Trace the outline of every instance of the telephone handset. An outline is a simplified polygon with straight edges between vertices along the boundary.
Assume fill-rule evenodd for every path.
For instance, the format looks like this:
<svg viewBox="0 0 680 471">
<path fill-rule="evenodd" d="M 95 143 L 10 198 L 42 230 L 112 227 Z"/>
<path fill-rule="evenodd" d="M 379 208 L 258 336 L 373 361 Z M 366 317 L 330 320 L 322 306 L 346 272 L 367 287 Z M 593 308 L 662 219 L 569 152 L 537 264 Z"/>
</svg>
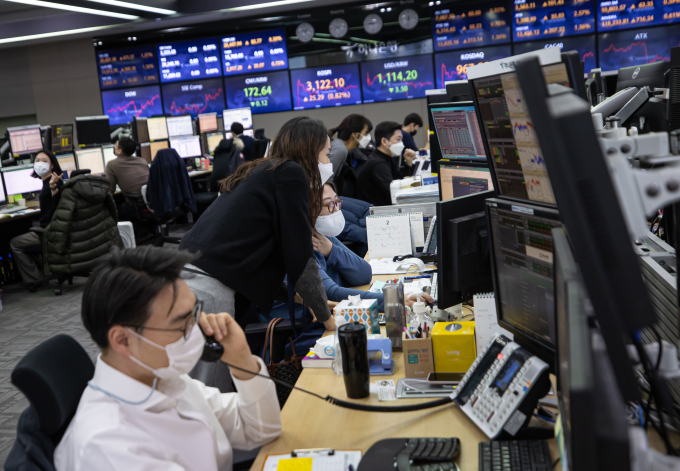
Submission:
<svg viewBox="0 0 680 471">
<path fill-rule="evenodd" d="M 502 335 L 497 334 L 488 346 L 474 362 L 457 388 L 454 400 L 461 408 L 489 438 L 494 439 L 503 433 L 510 436 L 515 436 L 518 430 L 529 422 L 539 400 L 549 392 L 551 384 L 549 379 L 548 364 Z"/>
</svg>

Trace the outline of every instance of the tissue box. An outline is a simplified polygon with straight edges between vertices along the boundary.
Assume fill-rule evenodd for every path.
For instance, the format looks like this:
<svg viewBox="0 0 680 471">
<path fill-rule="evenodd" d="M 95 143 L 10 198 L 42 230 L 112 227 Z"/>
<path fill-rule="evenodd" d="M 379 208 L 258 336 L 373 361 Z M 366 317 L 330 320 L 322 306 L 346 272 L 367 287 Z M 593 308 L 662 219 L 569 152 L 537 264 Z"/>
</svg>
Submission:
<svg viewBox="0 0 680 471">
<path fill-rule="evenodd" d="M 473 320 L 472 322 L 440 322 L 436 323 L 432 331 L 431 337 L 434 354 L 434 368 L 435 372 L 456 372 L 465 373 L 476 359 L 475 328 L 475 324 Z"/>
<path fill-rule="evenodd" d="M 334 315 L 336 320 L 340 317 L 344 318 L 347 322 L 358 322 L 364 324 L 368 334 L 380 334 L 379 316 L 378 307 L 378 301 L 374 299 L 361 299 L 358 304 L 352 305 L 350 300 L 344 300 L 337 305 L 334 309 Z"/>
</svg>

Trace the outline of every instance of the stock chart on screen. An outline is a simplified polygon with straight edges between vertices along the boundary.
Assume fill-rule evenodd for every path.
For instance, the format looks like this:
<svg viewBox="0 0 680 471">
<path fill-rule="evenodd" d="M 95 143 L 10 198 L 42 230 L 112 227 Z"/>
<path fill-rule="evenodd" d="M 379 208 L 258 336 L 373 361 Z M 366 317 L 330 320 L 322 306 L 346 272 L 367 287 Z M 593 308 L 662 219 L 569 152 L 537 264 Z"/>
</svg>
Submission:
<svg viewBox="0 0 680 471">
<path fill-rule="evenodd" d="M 580 36 L 560 38 L 552 40 L 537 41 L 520 43 L 514 45 L 515 54 L 520 54 L 546 48 L 554 47 L 558 47 L 564 52 L 574 50 L 578 52 L 581 60 L 585 64 L 584 69 L 586 73 L 596 67 L 596 50 L 595 35 L 589 35 L 585 36 Z"/>
<path fill-rule="evenodd" d="M 225 96 L 221 78 L 198 81 L 167 84 L 162 85 L 163 99 L 163 107 L 166 115 L 178 116 L 179 115 L 190 115 L 195 118 L 198 114 L 216 112 L 220 115 L 225 108 Z"/>
<path fill-rule="evenodd" d="M 241 75 L 224 78 L 224 82 L 228 109 L 250 107 L 253 114 L 292 110 L 292 104 L 288 71 L 279 71 L 259 74 Z"/>
<path fill-rule="evenodd" d="M 358 64 L 345 64 L 322 67 L 299 69 L 294 69 L 290 71 L 293 96 L 293 105 L 295 110 L 358 104 L 362 104 L 360 87 L 359 68 Z"/>
<path fill-rule="evenodd" d="M 617 70 L 624 67 L 639 65 L 666 60 L 670 60 L 670 49 L 680 45 L 680 29 L 676 26 L 660 27 L 607 33 L 599 35 L 599 60 L 600 66 L 603 71 Z"/>
<path fill-rule="evenodd" d="M 676 0 L 608 0 L 599 2 L 598 15 L 598 26 L 600 32 L 619 30 L 657 25 L 674 23 L 680 21 L 680 1 Z"/>
<path fill-rule="evenodd" d="M 435 51 L 442 51 L 450 49 L 460 49 L 487 46 L 497 44 L 509 43 L 511 39 L 510 18 L 506 2 L 501 1 L 489 2 L 483 8 L 479 8 L 475 5 L 471 4 L 467 6 L 457 6 L 453 5 L 449 8 L 435 11 L 432 21 Z"/>
<path fill-rule="evenodd" d="M 547 38 L 559 38 L 595 32 L 595 0 L 514 0 L 513 11 L 513 27 L 514 41 L 530 41 Z"/>
<path fill-rule="evenodd" d="M 425 91 L 434 88 L 434 82 L 432 56 L 428 54 L 395 59 L 387 61 L 381 60 L 362 62 L 360 65 L 363 102 L 368 103 L 381 102 L 425 97 Z"/>
<path fill-rule="evenodd" d="M 288 63 L 284 29 L 237 34 L 221 38 L 222 51 L 224 62 L 224 72 L 225 76 L 284 69 L 288 69 Z"/>
<path fill-rule="evenodd" d="M 148 46 L 144 47 L 132 48 L 118 50 L 102 51 L 97 52 L 98 69 L 101 89 L 136 86 L 158 83 L 159 77 L 157 66 L 156 50 L 154 46 Z"/>
<path fill-rule="evenodd" d="M 476 65 L 512 56 L 511 45 L 503 45 L 474 49 L 469 49 L 457 51 L 452 51 L 435 54 L 435 66 L 436 84 L 437 88 L 441 89 L 445 87 L 445 82 L 452 81 L 467 80 L 467 68 Z"/>
<path fill-rule="evenodd" d="M 166 43 L 158 46 L 158 51 L 161 73 L 160 77 L 162 83 L 189 80 L 194 80 L 221 76 L 221 63 L 218 40 L 213 38 Z"/>
<path fill-rule="evenodd" d="M 117 125 L 126 123 L 132 121 L 133 117 L 147 117 L 151 116 L 162 115 L 163 111 L 160 94 L 160 88 L 156 85 L 150 86 L 102 91 L 102 99 L 104 114 L 109 116 L 110 125 Z"/>
</svg>

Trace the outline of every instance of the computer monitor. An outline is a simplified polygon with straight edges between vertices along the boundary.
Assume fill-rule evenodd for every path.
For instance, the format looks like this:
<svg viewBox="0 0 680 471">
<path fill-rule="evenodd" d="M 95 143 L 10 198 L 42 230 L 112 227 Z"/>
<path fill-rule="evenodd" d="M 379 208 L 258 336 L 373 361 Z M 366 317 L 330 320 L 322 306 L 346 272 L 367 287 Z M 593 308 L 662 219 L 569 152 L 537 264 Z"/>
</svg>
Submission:
<svg viewBox="0 0 680 471">
<path fill-rule="evenodd" d="M 243 135 L 248 136 L 254 138 L 254 130 L 252 129 L 244 129 Z"/>
<path fill-rule="evenodd" d="M 147 123 L 149 139 L 151 141 L 155 141 L 159 140 L 168 139 L 168 130 L 165 116 L 148 118 L 147 119 Z"/>
<path fill-rule="evenodd" d="M 426 95 L 426 100 L 427 104 L 446 103 L 450 102 L 447 93 L 445 89 L 430 89 L 425 91 Z"/>
<path fill-rule="evenodd" d="M 181 158 L 199 157 L 203 155 L 202 153 L 199 136 L 191 136 L 187 137 L 170 138 L 170 146 L 177 151 Z"/>
<path fill-rule="evenodd" d="M 234 137 L 232 132 L 228 131 L 226 131 L 225 134 L 225 138 L 228 139 L 233 139 L 233 137 Z"/>
<path fill-rule="evenodd" d="M 111 134 L 109 120 L 109 116 L 76 117 L 76 132 L 79 146 L 98 145 L 111 143 Z"/>
<path fill-rule="evenodd" d="M 244 129 L 251 129 L 253 125 L 252 122 L 252 115 L 250 106 L 245 108 L 238 108 L 226 110 L 223 113 L 223 119 L 224 127 L 225 131 L 231 131 L 231 126 L 234 122 L 238 122 L 242 124 Z"/>
<path fill-rule="evenodd" d="M 73 124 L 65 124 L 61 125 L 51 125 L 51 150 L 55 155 L 67 152 L 72 152 L 73 148 Z"/>
<path fill-rule="evenodd" d="M 139 118 L 135 117 L 133 120 L 132 131 L 133 129 L 133 137 L 138 144 L 145 143 L 150 141 L 149 135 L 149 131 L 147 122 L 147 118 Z"/>
<path fill-rule="evenodd" d="M 199 114 L 198 118 L 200 133 L 209 133 L 218 131 L 217 113 L 206 113 L 204 114 Z"/>
<path fill-rule="evenodd" d="M 489 230 L 493 285 L 499 325 L 512 333 L 516 342 L 546 362 L 554 374 L 555 330 L 552 228 L 561 227 L 558 212 L 554 209 L 496 198 L 486 200 L 486 211 Z"/>
<path fill-rule="evenodd" d="M 150 142 L 150 158 L 152 162 L 155 158 L 156 154 L 159 150 L 168 148 L 169 144 L 167 140 L 162 141 Z"/>
<path fill-rule="evenodd" d="M 89 169 L 92 175 L 105 173 L 105 166 L 101 147 L 94 147 L 92 148 L 76 150 L 76 154 L 78 166 L 79 169 Z"/>
<path fill-rule="evenodd" d="M 622 68 L 618 70 L 617 83 L 616 90 L 617 92 L 629 87 L 636 87 L 640 88 L 644 86 L 648 86 L 654 88 L 668 88 L 670 76 L 668 73 L 670 69 L 670 61 L 659 61 L 641 65 Z"/>
<path fill-rule="evenodd" d="M 77 169 L 76 161 L 73 152 L 66 154 L 56 155 L 60 168 L 61 166 L 62 172 L 66 172 L 65 178 L 70 178 L 72 172 Z"/>
<path fill-rule="evenodd" d="M 464 101 L 471 100 L 470 90 L 468 80 L 460 80 L 458 81 L 449 81 L 445 82 L 446 92 L 450 102 Z"/>
<path fill-rule="evenodd" d="M 5 189 L 4 181 L 2 176 L 2 172 L 0 172 L 0 205 L 3 205 L 7 203 L 7 199 Z"/>
<path fill-rule="evenodd" d="M 217 133 L 211 133 L 206 135 L 207 149 L 209 154 L 213 154 L 216 148 L 224 138 L 224 133 L 219 132 Z"/>
<path fill-rule="evenodd" d="M 168 137 L 186 136 L 190 136 L 194 134 L 192 119 L 190 115 L 185 115 L 183 116 L 179 116 L 167 117 L 166 120 L 168 132 Z"/>
<path fill-rule="evenodd" d="M 152 160 L 150 147 L 151 143 L 144 143 L 140 144 L 140 157 L 144 159 L 147 163 L 147 164 L 151 164 Z"/>
<path fill-rule="evenodd" d="M 9 135 L 10 144 L 13 155 L 21 155 L 35 153 L 43 150 L 43 144 L 40 125 L 36 124 L 37 125 L 32 125 L 16 127 L 11 127 L 7 128 Z"/>
<path fill-rule="evenodd" d="M 441 201 L 445 201 L 480 192 L 494 190 L 493 180 L 488 166 L 482 163 L 471 163 L 443 160 L 439 162 L 439 177 L 440 197 Z"/>
<path fill-rule="evenodd" d="M 114 152 L 114 145 L 109 145 L 105 146 L 102 146 L 102 150 L 104 161 L 105 168 L 107 164 L 111 161 L 116 159 L 117 157 Z"/>
<path fill-rule="evenodd" d="M 43 183 L 42 179 L 33 177 L 34 170 L 32 165 L 25 166 L 21 166 L 5 168 L 2 169 L 6 193 L 8 196 L 15 195 L 19 195 L 29 193 L 40 192 L 43 187 Z"/>
</svg>

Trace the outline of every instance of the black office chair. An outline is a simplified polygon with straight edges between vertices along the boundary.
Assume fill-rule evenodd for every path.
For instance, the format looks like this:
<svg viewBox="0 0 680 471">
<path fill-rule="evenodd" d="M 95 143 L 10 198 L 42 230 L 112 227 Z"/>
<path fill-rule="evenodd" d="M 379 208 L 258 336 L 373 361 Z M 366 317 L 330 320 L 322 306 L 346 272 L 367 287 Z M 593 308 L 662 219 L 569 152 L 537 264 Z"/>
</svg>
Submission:
<svg viewBox="0 0 680 471">
<path fill-rule="evenodd" d="M 264 157 L 267 149 L 267 147 L 270 141 L 265 139 L 255 139 L 252 148 L 250 158 L 251 162 L 253 160 L 259 159 Z"/>
<path fill-rule="evenodd" d="M 199 215 L 203 213 L 219 196 L 219 182 L 230 175 L 233 169 L 238 167 L 237 162 L 233 162 L 233 158 L 238 158 L 236 147 L 233 144 L 233 140 L 223 139 L 216 149 L 213 160 L 213 170 L 207 183 L 208 191 L 194 194 Z"/>
</svg>

